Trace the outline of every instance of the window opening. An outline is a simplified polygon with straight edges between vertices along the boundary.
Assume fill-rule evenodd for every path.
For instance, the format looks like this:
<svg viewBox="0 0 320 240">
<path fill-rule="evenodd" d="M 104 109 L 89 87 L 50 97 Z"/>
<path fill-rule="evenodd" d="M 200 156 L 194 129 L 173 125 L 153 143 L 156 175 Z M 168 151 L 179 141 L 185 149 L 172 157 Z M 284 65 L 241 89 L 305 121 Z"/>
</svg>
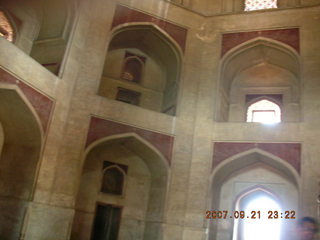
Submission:
<svg viewBox="0 0 320 240">
<path fill-rule="evenodd" d="M 244 219 L 235 219 L 234 229 L 233 236 L 233 240 L 257 240 L 255 239 L 264 240 L 280 240 L 281 238 L 282 221 L 281 216 L 282 210 L 280 205 L 272 195 L 260 191 L 251 193 L 240 200 L 237 205 L 236 210 L 239 211 L 244 211 L 245 215 Z M 255 212 L 255 219 L 251 218 L 252 216 L 252 212 Z M 270 214 L 270 210 L 272 213 L 272 219 L 269 219 Z"/>
<path fill-rule="evenodd" d="M 126 52 L 124 60 L 124 64 L 121 76 L 122 80 L 123 79 L 137 83 L 139 83 L 142 79 L 142 75 L 144 66 L 146 59 L 145 57 L 139 56 L 129 52 Z"/>
<path fill-rule="evenodd" d="M 250 11 L 257 10 L 268 9 L 277 8 L 277 0 L 245 0 L 245 11 Z"/>
<path fill-rule="evenodd" d="M 6 39 L 11 42 L 15 41 L 14 40 L 14 31 L 12 26 L 8 18 L 4 12 L 0 10 L 0 36 L 4 37 Z"/>
<path fill-rule="evenodd" d="M 258 101 L 250 105 L 247 110 L 247 122 L 251 122 L 270 123 L 276 123 L 281 122 L 281 110 L 279 106 L 271 101 L 264 99 L 259 101 Z"/>
<path fill-rule="evenodd" d="M 119 86 L 116 98 L 116 100 L 124 102 L 130 104 L 135 105 L 139 105 L 140 97 L 141 94 L 138 92 L 123 88 L 120 88 Z"/>
<path fill-rule="evenodd" d="M 103 178 L 102 183 L 101 192 L 105 193 L 118 195 L 122 195 L 123 191 L 124 179 L 124 173 L 119 169 L 115 166 L 114 166 L 105 170 L 103 174 Z"/>
</svg>

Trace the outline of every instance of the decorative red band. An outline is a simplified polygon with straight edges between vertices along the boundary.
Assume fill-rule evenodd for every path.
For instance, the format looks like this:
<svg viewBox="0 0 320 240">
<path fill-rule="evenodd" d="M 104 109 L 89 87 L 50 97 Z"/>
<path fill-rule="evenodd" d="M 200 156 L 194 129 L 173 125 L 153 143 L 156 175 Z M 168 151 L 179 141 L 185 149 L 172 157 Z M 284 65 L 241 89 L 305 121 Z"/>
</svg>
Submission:
<svg viewBox="0 0 320 240">
<path fill-rule="evenodd" d="M 160 151 L 167 160 L 170 166 L 171 160 L 174 137 L 167 135 L 147 130 L 131 126 L 121 123 L 114 122 L 109 120 L 102 119 L 97 117 L 91 117 L 90 126 L 88 132 L 86 143 L 86 147 L 95 141 L 102 138 L 114 135 L 128 133 L 134 133 L 140 136 L 152 144 L 156 148 Z"/>
<path fill-rule="evenodd" d="M 219 142 L 214 142 L 213 165 L 213 169 L 219 164 L 225 160 L 235 155 L 249 150 L 254 148 L 258 148 L 262 150 L 272 154 L 286 161 L 296 169 L 298 173 L 300 173 L 301 153 L 301 143 L 241 143 Z"/>
<path fill-rule="evenodd" d="M 141 12 L 128 8 L 124 6 L 118 5 L 115 12 L 113 20 L 112 27 L 113 28 L 121 24 L 133 22 L 145 22 L 152 23 L 158 26 L 169 34 L 180 46 L 183 51 L 185 50 L 187 31 L 188 30 L 184 28 L 169 22 L 161 19 Z"/>
<path fill-rule="evenodd" d="M 255 38 L 260 37 L 269 38 L 286 44 L 290 46 L 295 49 L 298 53 L 300 52 L 299 33 L 299 28 L 291 28 L 289 29 L 264 30 L 262 31 L 243 32 L 231 33 L 226 33 L 222 35 L 222 44 L 221 57 L 225 55 L 228 51 L 237 46 L 245 42 Z"/>
<path fill-rule="evenodd" d="M 29 101 L 32 106 L 33 106 L 39 117 L 44 131 L 46 133 L 48 129 L 50 119 L 54 106 L 54 101 L 48 97 L 25 83 L 14 76 L 8 72 L 1 68 L 0 69 L 0 82 L 6 83 L 13 84 L 19 87 Z"/>
</svg>

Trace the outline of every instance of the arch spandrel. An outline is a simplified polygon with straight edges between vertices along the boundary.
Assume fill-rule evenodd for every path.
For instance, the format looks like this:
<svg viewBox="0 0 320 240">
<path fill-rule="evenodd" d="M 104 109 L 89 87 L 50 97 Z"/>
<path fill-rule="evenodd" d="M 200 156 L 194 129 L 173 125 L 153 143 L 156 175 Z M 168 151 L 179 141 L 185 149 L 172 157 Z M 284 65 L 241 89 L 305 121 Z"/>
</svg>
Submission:
<svg viewBox="0 0 320 240">
<path fill-rule="evenodd" d="M 230 88 L 235 76 L 241 72 L 254 66 L 262 63 L 266 63 L 272 65 L 285 69 L 292 73 L 299 80 L 300 70 L 300 64 L 299 57 L 296 51 L 291 47 L 283 43 L 274 40 L 263 38 L 257 38 L 252 40 L 245 42 L 235 47 L 231 50 L 222 58 L 221 71 L 221 77 L 226 83 L 221 85 L 225 88 L 226 93 Z"/>
<path fill-rule="evenodd" d="M 0 218 L 2 225 L 0 229 L 0 236 L 11 236 L 11 239 L 18 239 L 21 232 L 25 212 L 27 211 L 30 202 L 33 198 L 39 169 L 43 140 L 43 133 L 41 124 L 36 112 L 17 86 L 0 84 L 0 124 L 2 125 L 3 131 L 0 135 L 4 135 L 4 139 L 0 136 L 0 158 L 0 198 L 2 199 L 0 206 L 2 214 Z"/>
<path fill-rule="evenodd" d="M 294 167 L 284 160 L 268 152 L 262 150 L 258 148 L 254 148 L 252 149 L 238 153 L 228 158 L 216 166 L 213 170 L 212 175 L 211 173 L 212 184 L 216 184 L 223 181 L 234 172 L 238 170 L 249 166 L 258 163 L 260 163 L 278 170 L 294 184 L 299 188 L 300 184 L 300 177 L 298 171 Z"/>
</svg>

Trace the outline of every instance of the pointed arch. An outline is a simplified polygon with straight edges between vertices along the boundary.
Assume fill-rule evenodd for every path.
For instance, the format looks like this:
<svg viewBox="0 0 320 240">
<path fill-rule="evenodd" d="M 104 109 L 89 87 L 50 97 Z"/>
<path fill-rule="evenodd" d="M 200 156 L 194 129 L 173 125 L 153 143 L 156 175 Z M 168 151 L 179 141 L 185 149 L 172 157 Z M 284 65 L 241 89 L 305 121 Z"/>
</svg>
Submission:
<svg viewBox="0 0 320 240">
<path fill-rule="evenodd" d="M 230 50 L 225 54 L 221 60 L 220 74 L 220 78 L 223 78 L 225 80 L 232 81 L 235 74 L 247 69 L 256 64 L 262 61 L 268 62 L 272 65 L 275 65 L 280 67 L 286 69 L 291 72 L 299 79 L 300 73 L 300 58 L 298 52 L 292 47 L 279 41 L 267 38 L 261 37 L 255 38 L 240 44 Z M 239 67 L 234 67 L 235 64 L 242 62 Z M 255 50 L 258 54 L 253 54 L 251 50 Z M 243 58 L 249 58 L 249 61 L 244 61 Z M 281 56 L 281 60 L 277 59 L 277 56 Z M 232 68 L 231 74 L 229 73 Z"/>
<path fill-rule="evenodd" d="M 120 174 L 126 175 L 125 171 L 117 165 L 115 164 L 104 168 L 103 171 L 104 172 L 108 171 L 109 170 L 114 168 L 118 170 L 120 172 L 122 173 Z"/>
<path fill-rule="evenodd" d="M 36 11 L 39 20 L 38 21 L 39 27 L 36 35 L 33 40 L 33 43 L 30 55 L 33 58 L 43 66 L 56 75 L 61 75 L 65 66 L 66 57 L 69 52 L 70 44 L 77 15 L 76 16 L 77 10 L 76 12 L 77 3 L 73 0 L 70 1 L 62 0 L 48 2 L 45 4 L 36 4 L 32 6 Z M 48 54 L 44 55 L 41 53 L 46 50 Z"/>
<path fill-rule="evenodd" d="M 246 109 L 240 104 L 243 94 L 249 93 L 272 94 L 286 94 L 290 100 L 295 102 L 299 101 L 301 84 L 300 79 L 300 58 L 298 52 L 292 47 L 282 42 L 264 37 L 258 37 L 240 44 L 232 48 L 222 57 L 220 65 L 219 79 L 217 91 L 217 112 L 216 116 L 218 121 L 243 121 L 244 112 Z M 295 118 L 300 119 L 296 112 Z M 260 81 L 254 82 L 255 77 Z M 269 79 L 273 81 L 263 81 Z M 295 111 L 290 109 L 288 112 Z M 235 108 L 235 112 L 231 111 Z"/>
<path fill-rule="evenodd" d="M 124 61 L 123 68 L 121 75 L 122 78 L 124 79 L 132 82 L 139 83 L 143 80 L 143 76 L 144 62 L 137 56 L 128 56 L 130 57 L 126 57 Z"/>
<path fill-rule="evenodd" d="M 2 36 L 9 41 L 14 43 L 16 38 L 18 34 L 17 27 L 11 15 L 7 10 L 0 8 L 0 36 Z"/>
<path fill-rule="evenodd" d="M 183 55 L 183 52 L 180 45 L 165 31 L 158 26 L 152 23 L 151 23 L 131 22 L 133 23 L 129 23 L 121 24 L 113 28 L 110 34 L 110 37 L 108 42 L 107 40 L 108 47 L 108 51 L 110 51 L 113 47 L 112 48 L 112 43 L 116 37 L 120 34 L 127 32 L 131 32 L 133 35 L 135 32 L 142 31 L 149 32 L 153 34 L 159 38 L 163 43 L 165 45 L 170 49 L 168 53 L 172 52 L 174 54 L 174 58 L 175 62 L 174 64 L 177 71 L 175 75 L 176 75 L 177 79 L 180 75 Z M 160 56 L 161 60 L 165 59 L 165 57 L 164 56 Z"/>
<path fill-rule="evenodd" d="M 153 152 L 161 161 L 164 167 L 168 170 L 170 169 L 169 163 L 161 152 L 149 142 L 137 134 L 135 133 L 125 133 L 123 134 L 118 134 L 102 138 L 95 141 L 89 145 L 87 147 L 84 152 L 82 159 L 83 159 L 82 164 L 85 159 L 85 156 L 93 149 L 99 145 L 105 143 L 121 142 L 132 138 L 136 140 L 145 146 Z"/>
<path fill-rule="evenodd" d="M 114 164 L 103 169 L 103 174 L 102 172 L 103 177 L 101 182 L 101 192 L 109 194 L 123 195 L 125 187 L 124 188 L 126 181 L 126 174 L 124 170 L 118 166 L 119 165 Z"/>
<path fill-rule="evenodd" d="M 296 169 L 284 160 L 270 153 L 258 148 L 254 148 L 234 155 L 221 162 L 214 168 L 210 177 L 209 195 L 208 204 L 208 209 L 221 209 L 221 204 L 223 209 L 229 209 L 232 211 L 239 196 L 244 196 L 248 192 L 258 190 L 268 191 L 269 190 L 268 186 L 279 194 L 286 188 L 292 190 L 292 199 L 286 196 L 281 196 L 283 201 L 290 205 L 293 209 L 298 207 L 298 194 L 300 187 L 300 177 Z M 272 177 L 268 180 L 262 178 L 260 181 L 256 175 L 253 180 L 251 175 L 244 182 L 242 178 L 237 178 L 237 174 L 243 176 L 247 176 L 242 174 L 253 173 L 260 168 L 268 171 L 272 171 L 274 175 L 270 175 L 271 177 L 276 175 L 283 180 L 276 180 L 276 182 L 272 182 Z M 219 234 L 223 231 L 219 225 L 218 221 L 210 221 L 208 224 L 210 240 L 216 239 L 218 234 Z M 229 219 L 228 235 L 231 239 L 233 228 L 233 220 Z M 228 202 L 224 202 L 221 194 L 231 194 L 232 201 Z M 283 189 L 280 184 L 278 183 L 284 183 Z M 234 186 L 237 182 L 237 188 L 230 185 Z M 247 186 L 253 186 L 251 189 Z M 245 189 L 244 191 L 240 189 Z"/>
<path fill-rule="evenodd" d="M 109 41 L 106 43 L 110 44 L 108 43 L 118 34 L 124 31 L 133 30 L 145 29 L 149 29 L 155 33 L 159 36 L 170 45 L 173 50 L 177 52 L 177 57 L 180 61 L 182 60 L 183 52 L 180 45 L 164 30 L 155 24 L 154 23 L 142 22 L 133 22 L 129 23 L 126 23 L 118 25 L 111 30 L 110 35 Z"/>
<path fill-rule="evenodd" d="M 260 185 L 256 185 L 246 189 L 237 195 L 235 200 L 234 207 L 234 211 L 244 211 L 246 215 L 249 215 L 249 218 L 252 217 L 252 212 L 246 212 L 248 205 L 251 202 L 257 200 L 255 199 L 263 197 L 264 202 L 266 198 L 273 201 L 280 209 L 275 209 L 268 206 L 261 206 L 260 209 L 255 209 L 255 216 L 258 221 L 265 219 L 266 213 L 264 212 L 267 207 L 267 211 L 271 211 L 280 210 L 284 208 L 284 204 L 277 194 L 270 189 L 264 186 Z M 251 219 L 238 219 L 234 219 L 233 224 L 233 233 L 232 239 L 235 240 L 243 239 L 244 231 L 244 225 L 247 221 L 255 221 Z M 281 226 L 278 226 L 278 238 L 281 234 Z"/>
<path fill-rule="evenodd" d="M 14 91 L 17 96 L 21 99 L 31 113 L 37 123 L 38 126 L 40 130 L 41 137 L 41 141 L 43 141 L 44 137 L 44 130 L 42 126 L 41 120 L 39 116 L 34 108 L 28 99 L 22 91 L 17 85 L 2 83 L 0 81 L 0 91 Z"/>
<path fill-rule="evenodd" d="M 276 123 L 281 122 L 281 108 L 279 104 L 274 100 L 267 97 L 261 97 L 257 99 L 256 99 L 247 105 L 247 111 L 246 122 L 255 122 L 272 123 Z M 261 117 L 257 116 L 258 115 L 256 114 L 261 115 Z"/>
<path fill-rule="evenodd" d="M 154 239 L 155 234 L 162 231 L 161 227 L 164 220 L 165 199 L 166 199 L 169 174 L 169 165 L 164 156 L 151 143 L 134 133 L 124 133 L 110 136 L 97 140 L 89 145 L 83 153 L 82 172 L 79 183 L 79 190 L 76 202 L 76 212 L 71 239 L 79 239 L 78 235 L 85 235 L 91 232 L 92 224 L 86 230 L 78 227 L 85 221 L 92 222 L 91 209 L 93 209 L 97 200 L 106 204 L 115 204 L 131 211 L 136 212 L 127 220 L 128 216 L 123 216 L 124 221 L 128 221 L 143 223 L 145 227 L 144 230 L 140 229 L 136 229 L 137 233 L 145 237 L 142 239 Z M 127 188 L 122 191 L 126 194 L 109 196 L 108 194 L 101 196 L 97 192 L 101 185 L 99 183 L 106 169 L 101 169 L 101 162 L 106 161 L 125 166 L 128 170 L 126 181 Z M 124 224 L 120 231 L 124 234 L 130 234 L 131 229 Z M 123 173 L 117 166 L 111 165 L 108 169 L 116 169 Z M 91 213 L 83 217 L 83 211 L 88 211 Z M 91 218 L 87 220 L 88 215 Z M 90 191 L 86 191 L 89 187 Z"/>
<path fill-rule="evenodd" d="M 289 178 L 292 183 L 299 189 L 300 187 L 300 177 L 297 171 L 294 167 L 284 160 L 277 156 L 258 148 L 252 148 L 252 149 L 236 154 L 228 158 L 216 166 L 213 171 L 211 175 L 211 184 L 219 182 L 236 170 L 253 164 L 259 162 L 261 162 L 272 167 L 280 170 L 283 174 Z M 257 158 L 253 161 L 249 158 L 245 157 L 250 155 L 261 156 L 261 158 Z"/>
<path fill-rule="evenodd" d="M 0 122 L 2 126 L 4 138 L 2 150 L 0 153 L 0 199 L 7 199 L 0 202 L 0 207 L 3 211 L 1 215 L 0 220 L 5 225 L 0 230 L 0 236 L 9 236 L 13 239 L 18 239 L 23 227 L 24 215 L 30 202 L 33 198 L 39 169 L 43 143 L 43 130 L 39 119 L 33 108 L 21 91 L 17 86 L 9 84 L 0 84 Z M 9 219 L 7 216 L 11 216 Z"/>
<path fill-rule="evenodd" d="M 253 193 L 260 192 L 266 193 L 267 194 L 271 196 L 279 202 L 282 207 L 283 203 L 277 194 L 275 193 L 270 189 L 265 186 L 259 184 L 252 187 L 246 189 L 239 193 L 236 198 L 234 203 L 235 209 L 239 210 L 240 209 L 239 206 L 241 200 L 247 196 Z"/>
<path fill-rule="evenodd" d="M 300 59 L 300 58 L 299 54 L 297 50 L 291 46 L 287 44 L 277 40 L 265 37 L 256 37 L 249 40 L 239 44 L 232 48 L 223 56 L 222 61 L 227 61 L 225 60 L 229 58 L 244 51 L 249 48 L 259 45 L 263 44 L 264 45 L 274 47 L 272 48 L 283 49 L 281 50 L 288 53 L 286 54 L 292 55 L 299 63 Z"/>
<path fill-rule="evenodd" d="M 141 23 L 134 22 L 118 25 L 112 29 L 106 47 L 106 55 L 99 88 L 99 95 L 108 98 L 114 99 L 117 91 L 116 88 L 120 86 L 133 91 L 140 93 L 140 101 L 139 106 L 171 115 L 175 115 L 175 111 L 178 99 L 178 94 L 183 52 L 181 48 L 173 38 L 165 31 L 153 23 Z M 123 56 L 126 51 L 132 51 L 134 54 L 141 55 L 146 58 L 144 68 L 143 81 L 141 81 L 136 85 L 117 81 L 121 78 L 124 60 Z M 162 94 L 154 94 L 154 90 Z M 153 93 L 149 93 L 151 88 Z"/>
<path fill-rule="evenodd" d="M 275 104 L 279 105 L 280 107 L 281 105 L 281 100 L 273 98 L 273 97 L 266 95 L 261 94 L 261 96 L 256 97 L 250 100 L 246 103 L 247 107 L 259 101 L 263 100 L 267 100 L 274 103 Z"/>
</svg>

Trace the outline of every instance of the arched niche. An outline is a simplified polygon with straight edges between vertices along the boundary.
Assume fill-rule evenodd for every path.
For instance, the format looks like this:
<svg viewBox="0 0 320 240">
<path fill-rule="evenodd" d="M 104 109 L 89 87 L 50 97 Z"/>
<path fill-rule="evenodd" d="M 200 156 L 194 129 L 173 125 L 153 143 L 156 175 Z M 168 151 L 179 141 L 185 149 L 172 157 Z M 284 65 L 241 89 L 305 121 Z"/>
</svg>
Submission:
<svg viewBox="0 0 320 240">
<path fill-rule="evenodd" d="M 249 216 L 249 218 L 253 217 L 256 219 L 249 219 L 249 224 L 246 228 L 244 225 L 248 222 L 240 218 L 234 219 L 233 223 L 233 229 L 232 240 L 242 240 L 246 238 L 247 231 L 253 231 L 253 234 L 250 235 L 251 240 L 254 234 L 257 238 L 261 238 L 261 235 L 265 237 L 270 234 L 274 236 L 268 238 L 276 239 L 280 238 L 282 234 L 283 225 L 280 217 L 282 212 L 283 206 L 284 204 L 278 196 L 269 189 L 262 186 L 257 185 L 246 189 L 237 196 L 234 206 L 235 206 L 235 211 L 243 211 L 246 216 Z M 273 216 L 274 218 L 275 214 L 268 215 L 269 210 L 273 212 L 278 211 L 279 219 L 272 219 L 272 223 L 270 218 L 268 221 L 268 216 Z M 255 206 L 254 209 L 247 206 L 255 202 L 254 205 L 257 205 L 258 200 L 262 200 L 264 205 L 262 206 Z M 267 223 L 270 228 L 270 223 L 277 229 L 262 229 Z"/>
<path fill-rule="evenodd" d="M 75 1 L 59 0 L 57 1 L 48 1 L 40 6 L 36 6 L 40 20 L 40 24 L 37 36 L 36 37 L 33 42 L 32 49 L 30 55 L 33 58 L 50 71 L 57 75 L 61 72 L 60 71 L 68 44 L 70 37 L 71 32 L 75 17 L 76 9 Z"/>
<path fill-rule="evenodd" d="M 0 8 L 0 36 L 4 37 L 6 39 L 11 42 L 14 42 L 17 34 L 17 29 L 14 20 L 9 12 L 5 10 Z"/>
<path fill-rule="evenodd" d="M 137 105 L 144 108 L 172 115 L 174 115 L 176 107 L 181 63 L 181 50 L 170 36 L 158 27 L 152 24 L 138 25 L 134 24 L 127 26 L 120 26 L 114 30 L 109 45 L 104 65 L 102 76 L 98 93 L 101 96 Z M 141 60 L 141 76 L 139 81 L 129 81 L 122 77 L 125 64 L 128 60 L 128 56 Z M 139 99 L 131 102 L 118 97 L 119 92 L 119 88 L 134 92 Z"/>
<path fill-rule="evenodd" d="M 2 10 L 7 13 L 10 17 L 12 21 L 15 31 L 15 37 L 14 44 L 20 49 L 28 55 L 30 54 L 34 39 L 36 38 L 40 28 L 41 20 L 40 12 L 35 6 L 32 1 L 6 1 L 1 4 Z"/>
<path fill-rule="evenodd" d="M 252 149 L 248 151 L 240 153 L 225 160 L 214 169 L 211 178 L 211 184 L 209 192 L 209 204 L 208 209 L 217 210 L 227 210 L 230 214 L 235 210 L 237 199 L 244 193 L 254 189 L 261 188 L 268 189 L 277 196 L 283 207 L 287 210 L 293 210 L 297 212 L 299 195 L 298 194 L 300 183 L 300 178 L 298 173 L 290 164 L 278 157 L 259 149 Z M 210 219 L 208 223 L 209 233 L 209 240 L 219 239 L 220 240 L 228 240 L 232 238 L 234 223 L 234 219 L 228 218 L 226 219 Z M 287 233 L 294 227 L 294 221 L 291 219 L 286 222 L 286 227 L 282 230 Z"/>
<path fill-rule="evenodd" d="M 123 79 L 136 83 L 140 83 L 140 81 L 142 81 L 145 62 L 140 59 L 139 57 L 135 56 L 128 56 L 130 57 L 125 57 L 125 58 L 122 71 L 122 79 Z"/>
<path fill-rule="evenodd" d="M 233 121 L 240 122 L 245 120 L 246 108 L 246 96 L 254 94 L 263 96 L 273 94 L 281 95 L 282 101 L 282 120 L 286 122 L 296 121 L 300 121 L 300 94 L 301 90 L 300 75 L 300 67 L 299 58 L 295 50 L 279 42 L 263 38 L 260 38 L 244 43 L 233 49 L 229 53 L 223 57 L 221 65 L 219 88 L 219 93 L 217 119 L 219 121 Z"/>
<path fill-rule="evenodd" d="M 0 220 L 1 224 L 0 229 L 0 239 L 14 240 L 18 239 L 21 232 L 24 216 L 29 202 L 32 198 L 38 169 L 42 143 L 42 132 L 38 118 L 30 105 L 17 89 L 8 89 L 0 88 L 0 122 L 2 126 L 2 132 L 0 129 L 0 150 L 3 149 L 0 153 L 0 209 L 1 213 Z"/>
<path fill-rule="evenodd" d="M 272 123 L 276 123 L 281 122 L 281 103 L 280 103 L 275 100 L 271 98 L 265 97 L 259 97 L 257 98 L 252 100 L 247 103 L 246 117 L 246 121 L 249 122 L 257 122 Z"/>
<path fill-rule="evenodd" d="M 99 190 L 103 193 L 119 195 L 122 195 L 124 191 L 125 185 L 126 174 L 123 169 L 122 169 L 116 165 L 118 164 L 114 164 L 112 165 L 107 167 L 103 169 L 103 174 L 101 186 L 101 190 Z"/>
<path fill-rule="evenodd" d="M 104 205 L 115 206 L 122 209 L 120 224 L 119 239 L 161 239 L 165 199 L 167 189 L 168 171 L 168 164 L 162 155 L 152 145 L 135 134 L 127 134 L 123 135 L 112 136 L 98 141 L 90 145 L 87 149 L 85 153 L 82 171 L 76 203 L 76 212 L 73 225 L 71 239 L 84 240 L 89 240 L 93 235 L 97 205 Z M 124 187 L 122 195 L 107 194 L 101 192 L 101 183 L 103 172 L 103 167 L 104 161 L 108 161 L 120 166 L 127 166 L 127 170 Z"/>
<path fill-rule="evenodd" d="M 16 23 L 17 36 L 14 44 L 54 74 L 59 74 L 70 37 L 72 27 L 74 24 L 76 9 L 76 5 L 75 1 L 59 0 L 55 1 L 51 0 L 43 2 L 42 1 L 8 1 L 3 4 L 3 8 L 12 14 Z"/>
</svg>

